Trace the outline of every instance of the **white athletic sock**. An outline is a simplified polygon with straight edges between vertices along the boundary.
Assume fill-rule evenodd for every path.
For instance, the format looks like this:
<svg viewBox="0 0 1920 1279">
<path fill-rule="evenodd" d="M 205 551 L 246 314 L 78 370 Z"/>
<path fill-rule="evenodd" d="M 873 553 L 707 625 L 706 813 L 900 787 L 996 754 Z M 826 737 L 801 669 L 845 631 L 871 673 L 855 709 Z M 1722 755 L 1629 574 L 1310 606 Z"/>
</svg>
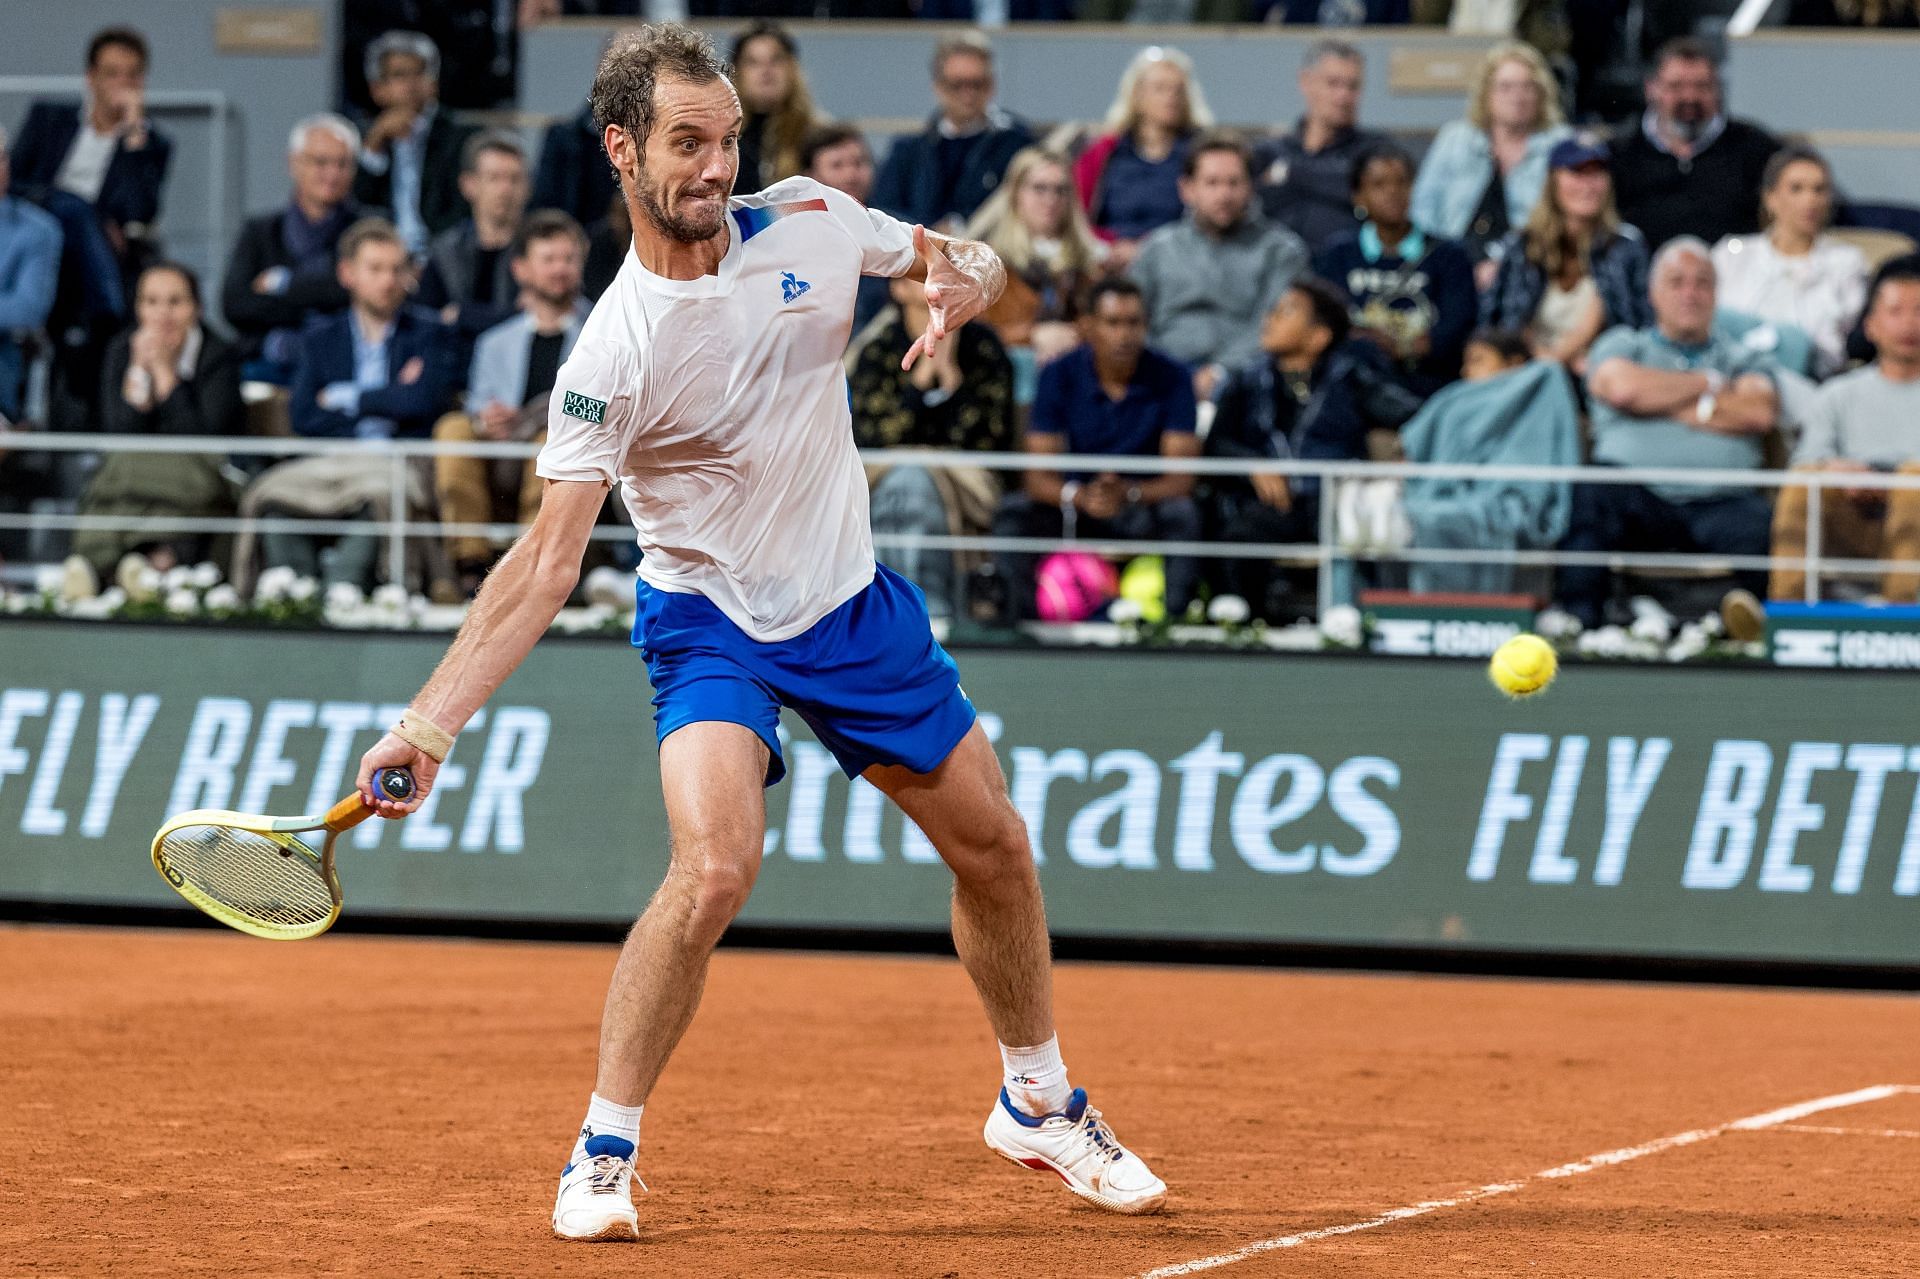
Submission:
<svg viewBox="0 0 1920 1279">
<path fill-rule="evenodd" d="M 1025 1047 L 1000 1046 L 1005 1071 L 1004 1080 L 1007 1093 L 1016 1106 L 1030 1116 L 1039 1117 L 1065 1110 L 1071 1095 L 1066 1068 L 1062 1060 L 1057 1035 L 1040 1045 Z"/>
<path fill-rule="evenodd" d="M 591 1098 L 588 1112 L 574 1144 L 569 1160 L 569 1166 L 587 1157 L 585 1143 L 590 1136 L 616 1136 L 631 1142 L 637 1148 L 644 1105 L 625 1106 L 608 1101 L 595 1092 Z"/>
</svg>

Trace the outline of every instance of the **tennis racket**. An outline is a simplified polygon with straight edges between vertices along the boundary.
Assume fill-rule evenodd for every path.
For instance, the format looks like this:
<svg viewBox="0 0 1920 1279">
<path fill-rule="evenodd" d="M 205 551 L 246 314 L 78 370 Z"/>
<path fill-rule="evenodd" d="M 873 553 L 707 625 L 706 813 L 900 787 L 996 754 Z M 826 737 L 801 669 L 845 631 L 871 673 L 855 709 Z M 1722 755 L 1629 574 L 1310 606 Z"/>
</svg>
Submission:
<svg viewBox="0 0 1920 1279">
<path fill-rule="evenodd" d="M 203 912 L 239 931 L 271 940 L 297 940 L 316 936 L 330 928 L 340 915 L 343 901 L 333 851 L 338 837 L 376 812 L 357 792 L 340 801 L 324 815 L 280 818 L 215 809 L 193 810 L 172 818 L 156 833 L 151 852 L 156 870 L 180 895 Z M 390 768 L 377 771 L 372 782 L 379 793 L 399 803 L 413 797 L 416 783 L 407 768 Z M 326 831 L 321 851 L 316 854 L 297 832 Z"/>
</svg>

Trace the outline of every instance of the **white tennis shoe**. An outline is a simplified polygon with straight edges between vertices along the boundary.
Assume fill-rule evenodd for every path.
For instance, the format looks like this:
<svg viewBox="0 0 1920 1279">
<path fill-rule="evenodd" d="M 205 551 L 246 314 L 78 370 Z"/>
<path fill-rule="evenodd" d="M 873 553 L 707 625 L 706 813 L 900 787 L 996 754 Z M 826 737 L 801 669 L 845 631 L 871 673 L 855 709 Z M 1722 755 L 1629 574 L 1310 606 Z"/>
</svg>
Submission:
<svg viewBox="0 0 1920 1279">
<path fill-rule="evenodd" d="M 1075 1194 L 1106 1210 L 1131 1215 L 1154 1213 L 1164 1205 L 1168 1187 L 1140 1159 L 1120 1143 L 1097 1109 L 1090 1107 L 1084 1089 L 1074 1089 L 1065 1110 L 1037 1119 L 1018 1111 L 1003 1087 L 983 1130 L 987 1146 L 1004 1158 L 1029 1168 L 1055 1172 Z"/>
<path fill-rule="evenodd" d="M 563 1169 L 553 1216 L 553 1232 L 562 1239 L 581 1242 L 634 1241 L 638 1239 L 637 1213 L 632 1202 L 631 1185 L 636 1179 L 633 1160 L 635 1144 L 617 1136 L 597 1135 L 586 1139 L 587 1156 Z"/>
</svg>

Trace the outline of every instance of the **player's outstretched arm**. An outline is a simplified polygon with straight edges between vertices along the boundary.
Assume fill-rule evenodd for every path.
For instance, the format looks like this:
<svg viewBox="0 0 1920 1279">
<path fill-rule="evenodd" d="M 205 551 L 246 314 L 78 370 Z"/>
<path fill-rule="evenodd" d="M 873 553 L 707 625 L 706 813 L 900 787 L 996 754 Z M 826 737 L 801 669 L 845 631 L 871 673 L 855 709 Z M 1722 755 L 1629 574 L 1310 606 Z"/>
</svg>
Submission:
<svg viewBox="0 0 1920 1279">
<path fill-rule="evenodd" d="M 953 239 L 928 232 L 921 225 L 914 226 L 914 243 L 918 258 L 905 277 L 924 281 L 930 317 L 926 332 L 908 349 L 901 366 L 908 370 L 920 355 L 931 355 L 947 334 L 986 311 L 1000 296 L 1006 284 L 1005 264 L 991 247 L 979 241 Z"/>
<path fill-rule="evenodd" d="M 356 783 L 360 794 L 384 817 L 399 817 L 416 810 L 430 791 L 440 761 L 454 736 L 504 682 L 550 626 L 577 583 L 581 561 L 608 488 L 601 482 L 548 481 L 536 521 L 486 578 L 470 612 L 437 669 L 409 705 L 405 719 L 363 756 Z M 374 792 L 371 779 L 376 769 L 409 767 L 418 786 L 412 799 L 399 804 Z"/>
</svg>

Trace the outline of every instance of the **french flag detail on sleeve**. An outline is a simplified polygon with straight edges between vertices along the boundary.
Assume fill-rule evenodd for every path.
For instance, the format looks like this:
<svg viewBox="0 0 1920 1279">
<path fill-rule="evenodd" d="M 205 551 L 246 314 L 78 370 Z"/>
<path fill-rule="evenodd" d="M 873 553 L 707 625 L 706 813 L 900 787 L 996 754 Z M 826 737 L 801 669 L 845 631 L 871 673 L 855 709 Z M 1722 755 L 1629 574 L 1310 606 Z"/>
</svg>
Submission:
<svg viewBox="0 0 1920 1279">
<path fill-rule="evenodd" d="M 784 217 L 809 211 L 828 212 L 828 205 L 824 199 L 815 198 L 806 200 L 786 202 L 762 207 L 742 207 L 732 210 L 732 214 L 741 232 L 742 243 Z"/>
</svg>

